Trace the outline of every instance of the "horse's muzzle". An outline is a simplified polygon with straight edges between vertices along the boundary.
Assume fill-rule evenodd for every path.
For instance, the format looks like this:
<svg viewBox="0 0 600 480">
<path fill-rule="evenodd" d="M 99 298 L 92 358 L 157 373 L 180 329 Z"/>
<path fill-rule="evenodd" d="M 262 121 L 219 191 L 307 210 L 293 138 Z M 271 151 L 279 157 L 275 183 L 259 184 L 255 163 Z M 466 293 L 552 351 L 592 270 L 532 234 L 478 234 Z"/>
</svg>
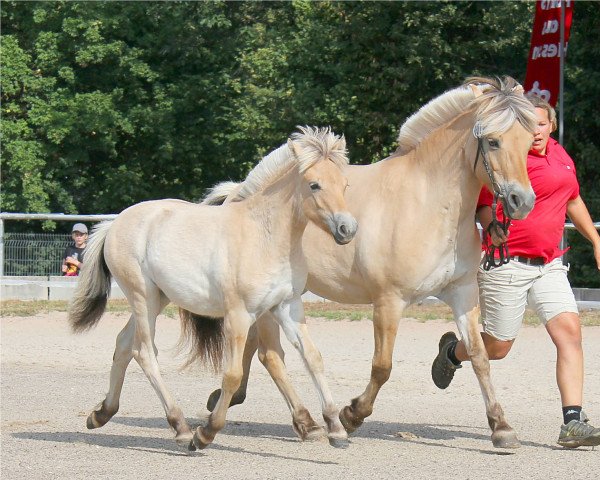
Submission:
<svg viewBox="0 0 600 480">
<path fill-rule="evenodd" d="M 335 213 L 329 224 L 330 230 L 337 244 L 344 245 L 350 242 L 354 237 L 358 228 L 358 224 L 355 218 L 348 213 Z"/>
<path fill-rule="evenodd" d="M 520 184 L 509 184 L 505 190 L 505 195 L 503 199 L 504 209 L 508 216 L 513 219 L 522 219 L 526 217 L 533 208 L 536 196 L 531 187 L 528 189 L 524 189 Z"/>
</svg>

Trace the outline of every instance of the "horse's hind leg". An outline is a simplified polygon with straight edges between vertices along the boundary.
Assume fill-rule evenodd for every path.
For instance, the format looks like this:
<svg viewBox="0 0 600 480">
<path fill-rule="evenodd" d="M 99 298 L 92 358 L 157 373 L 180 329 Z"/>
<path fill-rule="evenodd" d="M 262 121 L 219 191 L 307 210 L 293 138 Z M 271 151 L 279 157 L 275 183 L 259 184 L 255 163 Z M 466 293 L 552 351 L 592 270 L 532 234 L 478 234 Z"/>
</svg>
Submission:
<svg viewBox="0 0 600 480">
<path fill-rule="evenodd" d="M 193 436 L 193 440 L 189 445 L 189 450 L 203 449 L 213 442 L 215 435 L 225 426 L 227 411 L 234 393 L 240 386 L 242 375 L 242 358 L 248 332 L 252 320 L 248 312 L 242 309 L 228 311 L 224 319 L 224 331 L 226 335 L 226 357 L 220 397 L 213 411 L 209 417 L 207 425 L 198 427 Z"/>
<path fill-rule="evenodd" d="M 344 407 L 340 413 L 340 419 L 348 433 L 354 432 L 372 412 L 376 397 L 383 384 L 388 380 L 391 373 L 393 352 L 399 321 L 406 303 L 402 299 L 388 297 L 386 300 L 375 302 L 373 318 L 374 336 L 375 347 L 372 361 L 371 376 L 365 391 L 359 396 L 353 399 L 350 405 Z"/>
<path fill-rule="evenodd" d="M 254 355 L 258 349 L 258 341 L 257 324 L 255 323 L 250 327 L 244 350 L 242 361 L 243 374 L 240 386 L 233 396 L 230 403 L 229 407 L 236 405 L 241 404 L 245 401 L 250 371 L 251 363 Z M 213 411 L 218 401 L 221 394 L 221 389 L 216 389 L 209 396 L 206 407 L 209 411 Z"/>
<path fill-rule="evenodd" d="M 472 366 L 478 380 L 485 404 L 488 423 L 492 431 L 491 438 L 494 446 L 500 448 L 519 448 L 520 444 L 514 431 L 505 418 L 503 410 L 495 395 L 494 389 L 491 380 L 489 358 L 479 331 L 478 323 L 480 311 L 478 304 L 478 298 L 477 283 L 473 283 L 452 288 L 452 296 L 445 291 L 442 299 L 452 307 L 459 331 L 471 361 Z"/>
<path fill-rule="evenodd" d="M 303 306 L 300 297 L 296 297 L 289 302 L 285 302 L 271 310 L 282 327 L 287 338 L 299 351 L 315 385 L 318 391 L 322 409 L 322 414 L 327 426 L 329 442 L 334 447 L 344 448 L 348 446 L 347 433 L 339 418 L 339 411 L 334 401 L 325 377 L 322 356 L 312 341 L 306 327 Z"/>
<path fill-rule="evenodd" d="M 285 400 L 292 415 L 294 432 L 304 441 L 316 440 L 325 437 L 325 430 L 315 422 L 297 394 L 289 379 L 284 361 L 285 355 L 280 343 L 279 326 L 270 313 L 266 313 L 257 320 L 256 324 L 258 329 L 259 345 L 259 359 L 269 373 Z"/>
<path fill-rule="evenodd" d="M 133 305 L 136 330 L 134 343 L 133 356 L 141 367 L 161 401 L 166 414 L 168 423 L 176 433 L 175 440 L 179 445 L 188 447 L 193 435 L 191 429 L 184 416 L 182 411 L 168 390 L 160 373 L 154 342 L 156 317 L 169 301 L 154 285 L 145 285 L 144 295 L 146 300 L 141 302 L 139 292 L 133 297 L 139 299 Z"/>
<path fill-rule="evenodd" d="M 135 325 L 134 318 L 132 315 L 128 322 L 117 337 L 115 350 L 110 375 L 110 379 L 109 390 L 105 398 L 92 412 L 87 419 L 87 428 L 90 429 L 98 428 L 106 424 L 117 412 L 119 408 L 119 401 L 125 376 L 126 370 L 133 356 L 133 346 L 135 334 Z"/>
</svg>

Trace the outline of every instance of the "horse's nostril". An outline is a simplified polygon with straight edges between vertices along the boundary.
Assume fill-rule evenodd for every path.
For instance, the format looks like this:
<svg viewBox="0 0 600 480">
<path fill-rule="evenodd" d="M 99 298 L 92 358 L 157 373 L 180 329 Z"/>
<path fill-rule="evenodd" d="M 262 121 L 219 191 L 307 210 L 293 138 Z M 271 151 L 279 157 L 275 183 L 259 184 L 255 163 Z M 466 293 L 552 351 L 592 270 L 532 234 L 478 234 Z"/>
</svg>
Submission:
<svg viewBox="0 0 600 480">
<path fill-rule="evenodd" d="M 519 195 L 513 193 L 509 195 L 509 202 L 513 208 L 518 210 L 521 207 L 522 203 L 521 199 Z"/>
<path fill-rule="evenodd" d="M 347 236 L 348 234 L 348 229 L 346 225 L 345 224 L 341 224 L 338 229 L 339 233 L 344 236 Z"/>
</svg>

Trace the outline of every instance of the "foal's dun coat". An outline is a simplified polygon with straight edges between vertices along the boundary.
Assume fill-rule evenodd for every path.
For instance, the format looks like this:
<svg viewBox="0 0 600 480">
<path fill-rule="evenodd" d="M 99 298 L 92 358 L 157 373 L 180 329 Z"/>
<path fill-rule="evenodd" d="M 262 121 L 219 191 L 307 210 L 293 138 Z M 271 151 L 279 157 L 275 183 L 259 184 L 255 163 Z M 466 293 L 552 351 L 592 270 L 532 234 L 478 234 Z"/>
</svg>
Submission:
<svg viewBox="0 0 600 480">
<path fill-rule="evenodd" d="M 262 314 L 270 311 L 289 339 L 300 352 L 318 390 L 332 445 L 345 446 L 347 435 L 324 378 L 321 356 L 308 335 L 300 296 L 306 283 L 307 269 L 301 246 L 302 235 L 309 220 L 327 236 L 332 235 L 338 244 L 347 244 L 354 236 L 358 224 L 345 208 L 344 193 L 347 182 L 340 169 L 347 164 L 345 140 L 324 129 L 302 128 L 288 143 L 266 157 L 253 171 L 246 181 L 243 190 L 246 200 L 217 207 L 170 200 L 144 202 L 128 208 L 113 221 L 100 224 L 91 237 L 86 255 L 86 260 L 69 314 L 75 332 L 94 326 L 103 313 L 110 288 L 110 276 L 114 276 L 130 303 L 132 315 L 117 339 L 107 397 L 87 418 L 88 429 L 103 426 L 117 411 L 126 368 L 133 357 L 138 362 L 160 398 L 170 425 L 176 432 L 176 441 L 193 449 L 206 447 L 225 424 L 226 412 L 233 394 L 239 388 L 242 375 L 242 355 L 249 327 Z M 156 317 L 170 301 L 180 306 L 187 333 L 198 337 L 191 344 L 218 349 L 198 356 L 211 359 L 219 364 L 218 345 L 224 346 L 224 370 L 221 396 L 205 427 L 198 427 L 194 435 L 180 409 L 166 387 L 160 375 L 154 342 Z M 310 424 L 300 433 L 306 438 L 322 433 L 320 426 Z M 217 336 L 209 339 L 198 336 L 210 331 Z"/>
<path fill-rule="evenodd" d="M 534 108 L 523 95 L 523 89 L 511 77 L 503 79 L 471 78 L 465 86 L 450 91 L 431 101 L 405 122 L 400 131 L 398 151 L 385 160 L 366 166 L 347 166 L 344 170 L 349 182 L 346 196 L 349 207 L 361 225 L 354 243 L 339 249 L 318 230 L 309 226 L 303 236 L 303 247 L 307 255 L 309 270 L 307 289 L 321 296 L 342 303 L 372 303 L 375 347 L 370 381 L 364 392 L 342 410 L 340 417 L 347 430 L 352 433 L 371 414 L 376 396 L 391 374 L 393 349 L 399 320 L 405 307 L 430 295 L 436 295 L 452 307 L 458 329 L 466 345 L 483 394 L 494 446 L 515 447 L 519 445 L 515 433 L 506 421 L 491 384 L 488 358 L 478 328 L 479 307 L 476 275 L 480 257 L 480 243 L 474 220 L 476 203 L 482 184 L 494 189 L 481 158 L 476 161 L 478 143 L 473 130 L 479 135 L 506 211 L 513 218 L 524 218 L 533 207 L 534 197 L 526 171 L 526 160 L 536 122 Z M 234 402 L 243 402 L 250 362 L 259 338 L 251 334 L 246 351 L 242 387 L 234 397 Z M 282 373 L 273 378 L 294 408 L 304 408 L 289 384 L 281 385 Z M 240 187 L 229 184 L 215 190 L 223 196 L 229 192 L 232 201 Z M 261 343 L 264 337 L 260 330 L 267 320 L 261 319 L 257 324 Z M 207 405 L 211 409 L 217 392 L 213 392 Z"/>
</svg>

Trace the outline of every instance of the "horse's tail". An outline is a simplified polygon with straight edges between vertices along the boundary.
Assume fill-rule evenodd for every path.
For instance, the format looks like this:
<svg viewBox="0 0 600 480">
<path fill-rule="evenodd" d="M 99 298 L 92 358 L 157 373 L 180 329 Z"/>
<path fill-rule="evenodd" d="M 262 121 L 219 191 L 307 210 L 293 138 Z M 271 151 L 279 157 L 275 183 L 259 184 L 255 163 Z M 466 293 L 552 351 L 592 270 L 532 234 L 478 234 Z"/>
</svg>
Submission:
<svg viewBox="0 0 600 480">
<path fill-rule="evenodd" d="M 224 344 L 223 319 L 198 315 L 179 307 L 179 313 L 182 325 L 181 334 L 179 341 L 179 346 L 189 345 L 189 350 L 188 359 L 184 365 L 186 367 L 197 361 L 209 367 L 215 372 L 219 372 L 222 368 Z"/>
<path fill-rule="evenodd" d="M 230 181 L 222 182 L 209 189 L 207 195 L 202 199 L 201 204 L 206 205 L 221 205 L 227 200 L 231 201 L 234 200 L 236 195 L 243 184 L 243 182 L 238 183 Z"/>
<path fill-rule="evenodd" d="M 111 287 L 111 275 L 104 258 L 104 246 L 106 237 L 113 221 L 105 221 L 95 227 L 85 250 L 84 260 L 73 299 L 69 308 L 69 321 L 74 332 L 82 332 L 95 326 L 104 312 Z"/>
</svg>

